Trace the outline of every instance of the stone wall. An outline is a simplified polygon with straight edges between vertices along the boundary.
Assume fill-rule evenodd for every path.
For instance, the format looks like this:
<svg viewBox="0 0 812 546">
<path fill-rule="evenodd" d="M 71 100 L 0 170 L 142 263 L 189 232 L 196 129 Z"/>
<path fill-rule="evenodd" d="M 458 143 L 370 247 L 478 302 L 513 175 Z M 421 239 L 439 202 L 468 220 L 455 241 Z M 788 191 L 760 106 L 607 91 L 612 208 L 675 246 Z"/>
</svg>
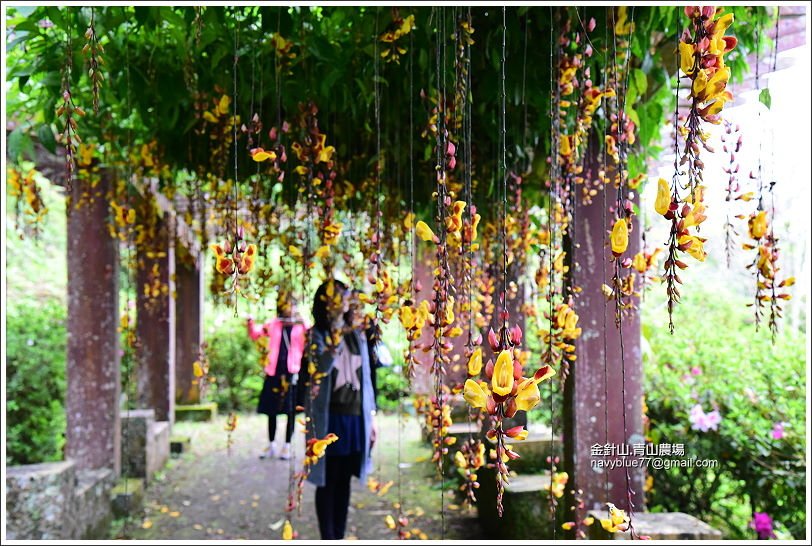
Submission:
<svg viewBox="0 0 812 546">
<path fill-rule="evenodd" d="M 12 540 L 60 540 L 106 538 L 112 517 L 110 495 L 114 480 L 113 469 L 78 470 L 74 460 L 60 462 L 8 467 L 6 477 L 6 497 L 7 539 Z"/>
</svg>

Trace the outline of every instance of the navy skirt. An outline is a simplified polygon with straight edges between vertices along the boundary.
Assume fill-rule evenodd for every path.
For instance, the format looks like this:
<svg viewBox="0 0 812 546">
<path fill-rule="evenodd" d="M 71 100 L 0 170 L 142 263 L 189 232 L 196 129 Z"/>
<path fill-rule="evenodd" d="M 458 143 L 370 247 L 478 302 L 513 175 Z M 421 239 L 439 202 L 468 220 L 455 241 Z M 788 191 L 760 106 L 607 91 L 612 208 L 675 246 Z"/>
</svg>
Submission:
<svg viewBox="0 0 812 546">
<path fill-rule="evenodd" d="M 266 375 L 260 396 L 257 411 L 259 413 L 274 416 L 280 414 L 290 415 L 294 413 L 294 391 L 296 387 L 292 383 L 292 374 L 285 373 L 280 375 L 270 376 Z M 283 375 L 286 379 L 287 389 L 283 393 L 282 379 Z"/>
</svg>

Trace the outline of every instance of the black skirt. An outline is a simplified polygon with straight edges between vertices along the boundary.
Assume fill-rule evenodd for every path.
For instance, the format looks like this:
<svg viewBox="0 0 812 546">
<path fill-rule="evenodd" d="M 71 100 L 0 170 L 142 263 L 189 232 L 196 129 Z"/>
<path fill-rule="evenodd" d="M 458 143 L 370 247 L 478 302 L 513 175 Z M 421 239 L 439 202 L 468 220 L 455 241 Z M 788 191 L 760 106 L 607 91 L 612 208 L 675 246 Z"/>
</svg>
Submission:
<svg viewBox="0 0 812 546">
<path fill-rule="evenodd" d="M 288 373 L 272 376 L 266 375 L 260 396 L 258 405 L 257 412 L 271 416 L 282 414 L 291 415 L 294 411 L 294 390 L 296 387 L 292 385 L 292 375 Z M 285 377 L 286 381 L 287 389 L 283 389 L 282 382 L 282 377 Z"/>
</svg>

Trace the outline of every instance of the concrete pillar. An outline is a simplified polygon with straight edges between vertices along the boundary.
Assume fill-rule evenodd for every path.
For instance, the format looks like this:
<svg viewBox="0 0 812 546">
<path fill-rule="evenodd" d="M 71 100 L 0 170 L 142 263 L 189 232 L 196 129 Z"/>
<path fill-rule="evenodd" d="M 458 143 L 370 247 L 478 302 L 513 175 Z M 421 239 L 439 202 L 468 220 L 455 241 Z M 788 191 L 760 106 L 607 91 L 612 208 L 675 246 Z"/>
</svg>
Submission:
<svg viewBox="0 0 812 546">
<path fill-rule="evenodd" d="M 137 286 L 137 331 L 140 344 L 138 351 L 138 403 L 141 408 L 155 410 L 156 421 L 173 421 L 175 394 L 175 270 L 173 217 L 158 212 L 151 205 L 141 209 L 150 211 L 138 219 L 145 224 L 145 239 L 138 247 Z"/>
<path fill-rule="evenodd" d="M 203 329 L 203 302 L 204 288 L 202 271 L 199 267 L 203 257 L 195 257 L 179 245 L 176 251 L 176 292 L 175 307 L 177 319 L 175 326 L 176 343 L 175 360 L 175 399 L 178 404 L 195 404 L 200 401 L 199 390 L 193 371 L 193 364 L 198 358 Z"/>
<path fill-rule="evenodd" d="M 577 360 L 570 368 L 570 375 L 565 384 L 563 416 L 564 458 L 563 470 L 568 472 L 571 480 L 566 489 L 583 489 L 584 510 L 605 509 L 605 503 L 610 502 L 623 509 L 628 509 L 626 470 L 622 468 L 608 469 L 608 490 L 605 468 L 593 469 L 592 460 L 605 457 L 591 457 L 591 445 L 596 444 L 626 444 L 643 443 L 642 428 L 642 369 L 640 317 L 637 309 L 623 316 L 622 329 L 624 360 L 622 364 L 619 332 L 615 325 L 613 300 L 607 301 L 601 290 L 601 284 L 612 285 L 613 266 L 608 260 L 611 250 L 603 245 L 608 239 L 608 229 L 614 217 L 608 210 L 615 200 L 614 188 L 610 188 L 607 200 L 607 210 L 604 215 L 602 195 L 596 196 L 591 205 L 585 206 L 576 198 L 573 232 L 572 258 L 575 264 L 573 283 L 582 289 L 575 302 L 582 333 L 576 343 Z M 629 468 L 630 485 L 634 493 L 631 498 L 636 512 L 643 511 L 643 468 Z M 639 218 L 635 218 L 626 256 L 632 257 L 641 247 Z M 626 433 L 624 437 L 623 414 L 626 418 Z M 608 427 L 605 426 L 605 411 L 608 411 Z M 625 387 L 625 408 L 622 402 Z M 580 189 L 576 187 L 576 195 L 580 196 Z"/>
<path fill-rule="evenodd" d="M 95 188 L 86 180 L 74 180 L 68 205 L 67 232 L 68 308 L 67 371 L 66 411 L 67 421 L 66 457 L 75 460 L 79 469 L 113 468 L 117 475 L 120 469 L 120 424 L 119 417 L 120 367 L 118 323 L 118 245 L 108 231 L 109 207 L 105 197 L 112 185 L 109 175 L 103 172 Z"/>
</svg>

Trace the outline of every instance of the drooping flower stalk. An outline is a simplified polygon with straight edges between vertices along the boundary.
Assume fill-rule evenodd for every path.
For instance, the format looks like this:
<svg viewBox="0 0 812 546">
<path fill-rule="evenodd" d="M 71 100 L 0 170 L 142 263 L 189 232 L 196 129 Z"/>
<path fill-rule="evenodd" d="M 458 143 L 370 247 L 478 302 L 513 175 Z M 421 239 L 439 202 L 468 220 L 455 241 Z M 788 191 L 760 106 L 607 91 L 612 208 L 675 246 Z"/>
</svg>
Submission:
<svg viewBox="0 0 812 546">
<path fill-rule="evenodd" d="M 742 147 L 742 137 L 739 125 L 724 120 L 724 132 L 721 138 L 723 145 L 723 151 L 729 155 L 728 165 L 723 167 L 723 171 L 728 177 L 725 200 L 727 204 L 725 224 L 725 241 L 726 263 L 729 270 L 731 266 L 732 253 L 735 247 L 735 240 L 738 235 L 731 218 L 731 204 L 740 195 L 741 187 L 738 177 L 740 167 L 736 157 Z"/>
<path fill-rule="evenodd" d="M 674 331 L 673 312 L 681 296 L 676 285 L 682 282 L 676 270 L 688 267 L 680 258 L 681 253 L 686 252 L 699 261 L 704 261 L 706 254 L 703 245 L 706 240 L 689 232 L 693 226 L 698 232 L 700 223 L 705 220 L 703 200 L 704 190 L 703 184 L 704 164 L 700 158 L 701 148 L 712 154 L 714 149 L 707 143 L 711 135 L 703 129 L 705 123 L 718 124 L 722 121 L 719 115 L 725 104 L 734 98 L 727 87 L 731 69 L 724 64 L 724 55 L 736 46 L 737 38 L 723 35 L 733 21 L 733 14 L 727 14 L 717 17 L 717 10 L 712 6 L 688 6 L 683 12 L 691 21 L 681 36 L 678 46 L 681 77 L 689 82 L 688 98 L 690 105 L 684 124 L 677 126 L 678 106 L 675 110 L 674 127 L 684 139 L 682 154 L 676 149 L 675 170 L 670 189 L 660 184 L 655 210 L 671 222 L 668 244 L 668 255 L 664 265 L 669 317 L 669 330 Z M 689 195 L 681 197 L 681 179 L 687 176 L 686 185 Z"/>
<path fill-rule="evenodd" d="M 85 115 L 84 110 L 75 104 L 71 90 L 72 71 L 73 67 L 72 42 L 72 27 L 70 23 L 70 15 L 68 15 L 68 25 L 66 31 L 65 63 L 63 68 L 62 83 L 62 101 L 56 112 L 56 117 L 63 119 L 63 129 L 59 139 L 65 151 L 66 179 L 66 188 L 70 197 L 75 172 L 77 147 L 81 140 L 77 132 L 78 126 L 76 119 Z M 68 212 L 72 208 L 68 207 Z"/>
<path fill-rule="evenodd" d="M 91 16 L 88 28 L 85 33 L 86 43 L 82 50 L 84 54 L 88 56 L 88 76 L 91 81 L 92 87 L 94 113 L 99 114 L 99 97 L 104 77 L 100 67 L 104 64 L 104 59 L 101 54 L 105 52 L 103 46 L 99 41 L 96 33 L 95 20 L 95 9 L 91 7 Z"/>
<path fill-rule="evenodd" d="M 473 179 L 471 100 L 470 48 L 473 43 L 472 35 L 474 30 L 471 24 L 470 7 L 465 14 L 460 13 L 455 26 L 454 40 L 456 45 L 455 66 L 455 125 L 461 129 L 461 138 L 463 143 L 461 168 L 463 180 L 463 206 L 461 237 L 456 261 L 462 288 L 459 300 L 458 322 L 468 331 L 463 356 L 467 364 L 467 377 L 476 376 L 480 373 L 482 365 L 482 336 L 478 334 L 474 321 L 477 312 L 474 306 L 473 278 L 477 275 L 474 254 L 478 247 L 477 238 L 477 229 L 480 218 L 472 199 Z M 454 462 L 464 481 L 459 488 L 465 495 L 464 501 L 472 507 L 477 500 L 475 491 L 479 486 L 477 472 L 485 463 L 485 446 L 482 440 L 469 433 L 468 438 L 463 441 L 454 457 Z M 469 407 L 467 419 L 470 428 L 474 423 L 481 429 L 482 410 Z"/>
</svg>

